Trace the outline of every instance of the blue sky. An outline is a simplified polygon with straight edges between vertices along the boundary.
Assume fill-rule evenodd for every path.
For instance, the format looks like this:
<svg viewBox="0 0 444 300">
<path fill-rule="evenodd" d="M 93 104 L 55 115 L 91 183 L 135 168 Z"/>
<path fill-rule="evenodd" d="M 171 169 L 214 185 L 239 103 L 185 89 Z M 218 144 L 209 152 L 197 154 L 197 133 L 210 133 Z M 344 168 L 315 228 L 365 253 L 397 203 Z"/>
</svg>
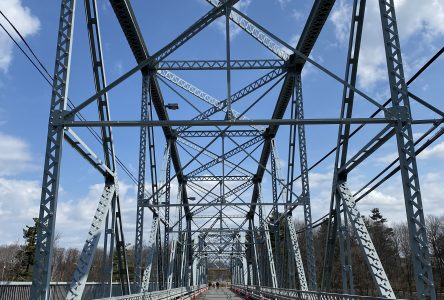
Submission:
<svg viewBox="0 0 444 300">
<path fill-rule="evenodd" d="M 11 243 L 21 240 L 21 230 L 37 214 L 51 89 L 1 30 L 0 41 L 0 243 Z M 103 180 L 66 144 L 64 149 L 57 228 L 64 246 L 81 246 L 102 189 Z M 422 6 L 418 1 L 396 0 L 396 4 L 407 79 L 444 44 L 444 0 L 436 0 Z M 157 51 L 209 10 L 211 6 L 205 0 L 187 0 L 141 1 L 132 0 L 133 6 L 150 53 Z M 52 75 L 59 13 L 58 1 L 2 0 L 0 8 L 20 30 Z M 237 7 L 283 40 L 295 46 L 309 12 L 312 0 L 241 0 Z M 381 103 L 387 99 L 388 91 L 379 17 L 377 13 L 377 1 L 368 1 L 359 71 L 358 87 Z M 312 58 L 343 78 L 344 73 L 351 8 L 350 1 L 338 0 L 312 53 Z M 308 64 L 303 73 L 303 82 L 306 118 L 338 117 L 343 86 Z M 98 1 L 104 55 L 108 83 L 136 65 L 108 1 Z M 83 5 L 82 1 L 78 1 L 75 28 L 69 97 L 76 104 L 94 93 Z M 443 177 L 444 142 L 439 140 L 418 158 L 425 209 L 426 213 L 443 214 L 441 181 Z M 216 21 L 167 59 L 223 59 L 225 55 L 224 19 Z M 360 211 L 366 215 L 372 207 L 379 207 L 392 223 L 404 219 L 404 209 L 399 177 L 395 176 L 359 204 Z M 137 74 L 110 92 L 111 114 L 114 120 L 136 120 L 140 114 L 141 77 Z M 444 58 L 441 58 L 410 86 L 410 91 L 444 110 L 441 99 L 444 89 L 442 78 Z M 312 203 L 314 219 L 326 213 L 330 196 L 332 159 L 311 172 Z M 352 189 L 357 190 L 396 154 L 395 141 L 391 140 L 354 172 L 350 179 Z M 315 162 L 336 144 L 337 126 L 306 128 L 309 163 Z M 273 54 L 232 24 L 231 41 L 233 59 L 276 58 Z M 138 128 L 115 128 L 116 154 L 136 174 L 138 163 Z M 182 72 L 177 74 L 220 100 L 226 99 L 225 72 Z M 127 242 L 134 243 L 135 187 L 126 175 L 119 169 L 126 236 Z M 162 84 L 162 91 L 167 102 L 179 102 L 180 110 L 169 112 L 172 119 L 190 119 L 197 113 Z M 268 118 L 280 88 L 276 88 L 249 114 L 250 118 Z M 233 92 L 265 73 L 256 71 L 233 71 Z M 281 129 L 277 137 L 284 174 L 287 162 L 288 129 Z M 380 126 L 369 126 L 350 143 L 351 151 L 358 149 Z M 375 108 L 358 96 L 356 100 L 355 117 L 367 117 Z M 414 118 L 431 118 L 437 116 L 415 104 L 411 104 Z M 98 154 L 101 149 L 85 130 L 77 130 Z M 235 105 L 235 109 L 241 111 L 260 95 L 261 91 Z M 97 119 L 96 108 L 93 104 L 83 112 L 88 119 Z M 164 144 L 160 130 L 155 129 L 160 139 L 156 141 L 159 162 Z M 189 95 L 181 93 L 201 109 L 208 109 L 208 105 Z M 271 182 L 267 176 L 264 180 L 264 195 L 269 196 Z M 416 137 L 426 130 L 428 126 L 415 126 L 414 131 Z M 245 165 L 254 170 L 254 162 L 250 160 Z M 301 212 L 296 212 L 294 217 L 301 218 Z M 0 22 L 6 26 L 5 20 L 0 17 Z"/>
</svg>

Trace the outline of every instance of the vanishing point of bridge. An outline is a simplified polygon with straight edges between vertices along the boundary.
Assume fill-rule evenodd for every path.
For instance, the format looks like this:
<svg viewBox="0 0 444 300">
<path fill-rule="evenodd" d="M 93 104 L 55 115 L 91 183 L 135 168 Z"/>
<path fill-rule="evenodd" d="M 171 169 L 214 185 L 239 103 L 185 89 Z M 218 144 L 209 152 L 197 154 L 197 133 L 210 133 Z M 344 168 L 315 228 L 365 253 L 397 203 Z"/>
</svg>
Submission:
<svg viewBox="0 0 444 300">
<path fill-rule="evenodd" d="M 103 244 L 101 298 L 110 298 L 116 289 L 112 274 L 118 274 L 117 289 L 121 299 L 365 299 L 355 295 L 350 245 L 352 239 L 357 245 L 373 283 L 374 298 L 397 298 L 355 203 L 396 173 L 400 174 L 418 299 L 436 299 L 416 159 L 419 149 L 412 133 L 412 124 L 430 125 L 429 134 L 442 123 L 444 112 L 408 91 L 411 80 L 406 82 L 393 0 L 377 0 L 387 66 L 390 100 L 382 103 L 356 87 L 366 0 L 353 0 L 345 74 L 338 76 L 310 56 L 334 4 L 334 0 L 315 0 L 296 45 L 290 45 L 233 6 L 243 0 L 206 0 L 209 11 L 159 51 L 150 53 L 142 34 L 147 29 L 139 26 L 129 0 L 109 0 L 136 62 L 136 66 L 109 84 L 106 80 L 98 13 L 96 0 L 83 0 L 94 77 L 95 93 L 84 101 L 73 103 L 68 100 L 69 73 L 75 23 L 81 18 L 73 18 L 81 3 L 74 0 L 62 0 L 37 237 L 31 299 L 49 299 L 62 147 L 72 147 L 102 176 L 105 184 L 96 211 L 91 211 L 91 227 L 85 234 L 85 243 L 66 296 L 67 299 L 81 299 L 98 246 Z M 328 225 L 323 262 L 315 261 L 306 139 L 316 138 L 305 134 L 306 126 L 337 125 L 337 146 L 326 155 L 334 157 L 331 196 L 325 211 Z M 134 221 L 124 220 L 136 229 L 134 257 L 128 258 L 125 242 L 135 237 L 124 236 L 113 127 L 140 127 L 139 176 L 134 179 L 138 186 L 137 215 Z M 302 71 L 309 64 L 343 87 L 340 112 L 331 112 L 331 118 L 310 119 L 304 116 Z M 218 18 L 226 23 L 224 58 L 218 60 L 172 60 L 170 56 Z M 391 173 L 372 182 L 357 194 L 352 193 L 347 177 L 378 149 L 389 141 L 396 143 L 398 156 L 389 169 Z M 141 78 L 140 120 L 111 120 L 108 92 L 135 75 Z M 237 60 L 231 55 L 230 22 L 272 53 L 273 59 Z M 226 95 L 222 100 L 210 95 L 173 72 L 224 72 Z M 185 100 L 194 97 L 190 105 L 197 110 L 193 116 L 182 115 L 181 119 L 170 119 L 168 109 L 178 109 L 161 91 L 169 87 Z M 230 270 L 230 282 L 228 288 L 208 289 L 208 265 L 221 264 Z M 438 116 L 435 119 L 412 119 L 410 101 L 415 101 Z M 235 91 L 232 73 L 253 71 L 260 76 Z M 366 118 L 353 118 L 353 104 L 358 97 L 374 107 Z M 87 128 L 96 133 L 102 149 L 96 154 L 80 134 L 79 128 Z M 356 132 L 372 127 L 367 142 L 358 149 L 349 149 L 349 142 Z M 271 109 L 266 117 L 250 119 L 264 98 Z M 81 111 L 90 106 L 97 106 L 98 117 L 88 121 Z M 332 277 L 341 277 L 342 293 L 332 294 Z M 297 231 L 291 214 L 301 213 L 305 226 Z M 340 274 L 333 270 L 333 263 L 340 261 Z M 279 140 L 278 131 L 284 132 L 285 140 Z M 134 269 L 129 270 L 129 259 L 133 260 Z M 192 105 L 200 101 L 204 109 Z M 279 158 L 285 155 L 286 167 Z M 303 244 L 298 237 L 303 232 Z"/>
</svg>

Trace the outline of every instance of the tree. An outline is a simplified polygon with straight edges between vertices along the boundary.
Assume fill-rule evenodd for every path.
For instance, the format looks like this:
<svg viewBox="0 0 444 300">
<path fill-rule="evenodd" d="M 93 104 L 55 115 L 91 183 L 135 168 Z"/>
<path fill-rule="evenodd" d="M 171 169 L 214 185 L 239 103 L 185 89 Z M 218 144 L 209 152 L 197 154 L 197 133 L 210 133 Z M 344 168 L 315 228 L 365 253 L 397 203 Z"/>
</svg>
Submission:
<svg viewBox="0 0 444 300">
<path fill-rule="evenodd" d="M 432 255 L 432 264 L 434 269 L 434 273 L 435 281 L 437 289 L 441 286 L 441 290 L 444 286 L 444 221 L 444 216 L 439 217 L 431 215 L 426 218 L 426 227 Z"/>
<path fill-rule="evenodd" d="M 36 245 L 36 241 L 38 222 L 39 222 L 38 218 L 33 218 L 34 226 L 27 226 L 23 230 L 23 237 L 25 240 L 25 244 L 21 246 L 19 250 L 16 255 L 16 260 L 20 262 L 20 266 L 15 275 L 14 280 L 30 280 L 32 276 L 32 272 L 31 268 L 34 264 Z"/>
</svg>

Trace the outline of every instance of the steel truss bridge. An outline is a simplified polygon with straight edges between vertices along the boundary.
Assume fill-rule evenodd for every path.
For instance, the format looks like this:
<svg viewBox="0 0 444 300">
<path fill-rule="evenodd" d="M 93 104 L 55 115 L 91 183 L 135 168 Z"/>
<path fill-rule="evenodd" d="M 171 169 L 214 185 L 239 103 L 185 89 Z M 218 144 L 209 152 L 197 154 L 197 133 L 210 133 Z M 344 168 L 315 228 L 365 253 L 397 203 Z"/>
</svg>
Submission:
<svg viewBox="0 0 444 300">
<path fill-rule="evenodd" d="M 81 299 L 99 242 L 103 239 L 103 297 L 111 297 L 113 271 L 118 274 L 123 299 L 189 297 L 207 283 L 207 272 L 209 264 L 222 264 L 230 267 L 232 288 L 242 295 L 257 299 L 365 299 L 354 294 L 350 247 L 352 237 L 356 240 L 379 298 L 397 298 L 355 203 L 398 171 L 401 178 L 418 299 L 436 299 L 416 159 L 416 155 L 444 133 L 439 128 L 444 116 L 442 111 L 410 92 L 407 87 L 422 71 L 407 82 L 405 77 L 393 0 L 378 0 L 381 23 L 373 26 L 380 26 L 383 35 L 390 99 L 383 104 L 357 88 L 356 84 L 366 0 L 353 0 L 345 76 L 338 76 L 309 56 L 334 5 L 335 0 L 315 0 L 296 46 L 288 44 L 235 7 L 239 0 L 206 0 L 209 11 L 164 47 L 150 55 L 129 0 L 109 0 L 136 62 L 136 66 L 109 84 L 106 80 L 98 13 L 96 0 L 84 0 L 86 20 L 96 93 L 74 106 L 67 100 L 76 0 L 61 0 L 61 7 L 40 208 L 36 253 L 31 292 L 31 299 L 49 299 L 60 171 L 63 144 L 70 144 L 104 179 L 104 187 L 95 212 L 91 212 L 92 221 L 66 297 L 70 299 Z M 338 126 L 336 147 L 325 156 L 335 156 L 330 203 L 327 213 L 328 227 L 321 273 L 317 272 L 314 250 L 309 178 L 312 167 L 308 165 L 305 126 L 328 124 Z M 126 247 L 124 234 L 112 127 L 140 127 L 137 214 L 135 222 L 134 274 L 130 274 Z M 340 114 L 326 119 L 305 119 L 301 71 L 309 64 L 334 80 L 343 88 Z M 169 56 L 191 40 L 216 19 L 223 19 L 226 25 L 226 57 L 221 60 L 170 60 Z M 398 158 L 357 194 L 351 193 L 347 175 L 387 142 L 395 140 L 397 146 Z M 140 120 L 111 120 L 108 92 L 136 74 L 141 74 Z M 275 55 L 274 59 L 235 60 L 231 58 L 230 23 L 234 24 Z M 226 73 L 226 99 L 217 99 L 176 74 L 176 70 L 210 71 L 218 70 Z M 184 94 L 206 103 L 207 108 L 191 118 L 170 119 L 167 110 L 175 107 L 163 98 L 161 83 L 172 88 L 182 99 Z M 263 75 L 237 91 L 232 89 L 232 73 L 236 70 L 262 70 Z M 348 147 L 351 137 L 363 128 L 378 125 L 378 129 L 361 148 L 353 151 Z M 98 130 L 103 153 L 96 154 L 76 130 L 80 127 Z M 281 171 L 277 133 L 281 127 L 288 132 L 288 165 Z M 353 118 L 354 99 L 359 96 L 375 108 L 368 118 Z M 438 116 L 433 119 L 411 119 L 410 100 L 417 102 Z M 333 260 L 341 261 L 342 294 L 331 294 Z M 274 105 L 271 116 L 261 119 L 249 119 L 263 97 Z M 301 209 L 304 217 L 304 250 L 300 246 L 292 214 Z M 411 127 L 415 124 L 429 124 L 430 128 L 420 139 L 414 139 Z M 98 120 L 88 120 L 81 115 L 83 109 L 95 105 L 98 109 Z M 234 107 L 256 92 L 260 93 L 241 112 Z M 164 153 L 156 153 L 156 144 L 165 139 Z M 265 176 L 270 177 L 271 189 L 263 189 Z M 270 90 L 278 90 L 277 99 L 269 95 Z M 340 247 L 338 258 L 333 250 L 338 242 Z M 155 135 L 155 128 L 161 128 L 163 135 Z M 145 243 L 149 248 L 148 254 L 142 250 Z M 144 224 L 148 216 L 152 223 Z"/>
</svg>

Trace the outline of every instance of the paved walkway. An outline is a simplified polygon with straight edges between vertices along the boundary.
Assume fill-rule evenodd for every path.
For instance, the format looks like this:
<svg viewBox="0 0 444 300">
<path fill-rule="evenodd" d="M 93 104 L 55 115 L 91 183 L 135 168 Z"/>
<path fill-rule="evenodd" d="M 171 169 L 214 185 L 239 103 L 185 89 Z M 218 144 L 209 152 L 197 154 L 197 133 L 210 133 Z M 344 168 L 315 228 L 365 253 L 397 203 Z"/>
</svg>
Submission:
<svg viewBox="0 0 444 300">
<path fill-rule="evenodd" d="M 197 297 L 197 299 L 208 300 L 223 300 L 227 299 L 234 300 L 244 299 L 238 296 L 237 295 L 227 288 L 218 288 L 220 289 L 214 288 L 210 288 L 210 289 Z"/>
</svg>

